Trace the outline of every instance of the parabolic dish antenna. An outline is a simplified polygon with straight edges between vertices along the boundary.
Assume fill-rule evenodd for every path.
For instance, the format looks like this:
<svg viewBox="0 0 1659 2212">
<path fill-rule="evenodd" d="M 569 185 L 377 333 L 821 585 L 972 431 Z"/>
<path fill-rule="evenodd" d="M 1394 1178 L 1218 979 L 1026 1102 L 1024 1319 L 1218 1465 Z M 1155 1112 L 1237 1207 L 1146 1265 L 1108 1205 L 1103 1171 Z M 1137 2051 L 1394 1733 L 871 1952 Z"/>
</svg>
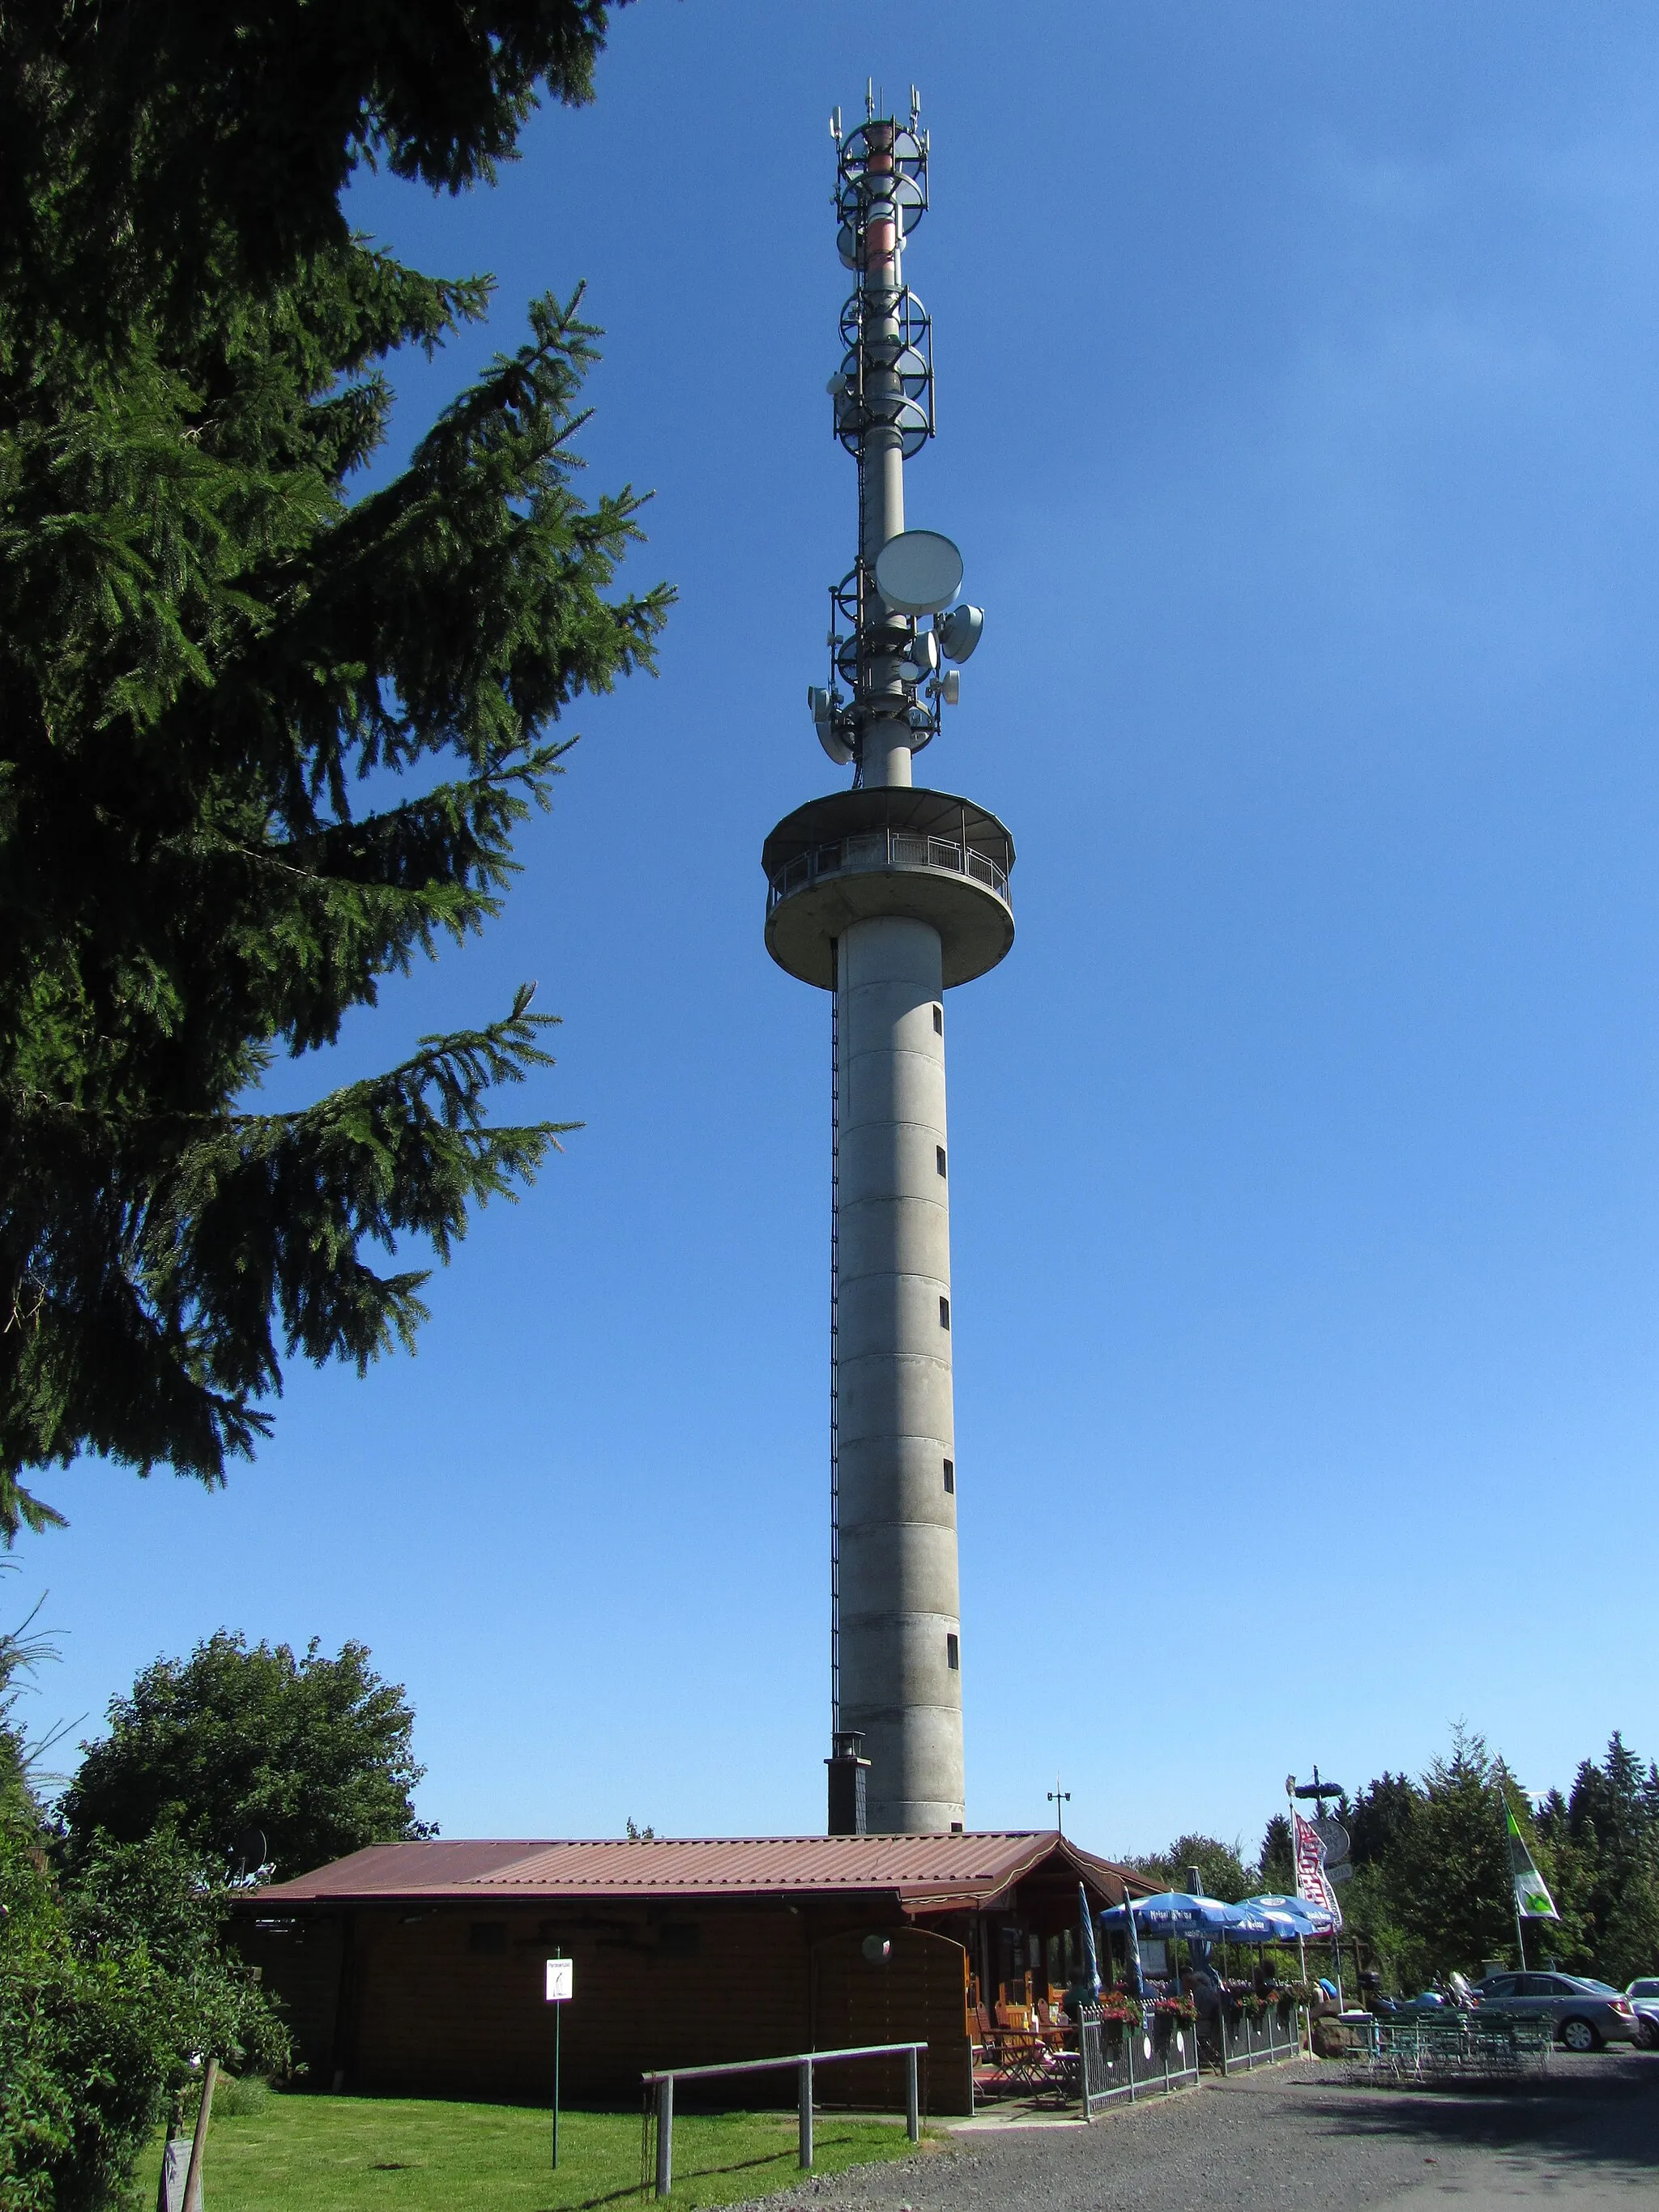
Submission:
<svg viewBox="0 0 1659 2212">
<path fill-rule="evenodd" d="M 905 531 L 887 541 L 876 558 L 874 572 L 877 588 L 885 603 L 897 612 L 911 615 L 932 614 L 946 607 L 960 591 L 963 573 L 963 559 L 957 546 L 942 534 L 925 530 Z"/>
</svg>

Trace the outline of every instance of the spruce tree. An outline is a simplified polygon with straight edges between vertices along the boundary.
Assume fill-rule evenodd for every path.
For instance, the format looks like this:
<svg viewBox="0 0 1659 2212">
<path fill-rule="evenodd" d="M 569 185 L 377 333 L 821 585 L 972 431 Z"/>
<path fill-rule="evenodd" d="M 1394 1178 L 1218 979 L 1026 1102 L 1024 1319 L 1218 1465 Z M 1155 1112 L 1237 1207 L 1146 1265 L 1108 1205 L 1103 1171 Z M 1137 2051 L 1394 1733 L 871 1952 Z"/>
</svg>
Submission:
<svg viewBox="0 0 1659 2212">
<path fill-rule="evenodd" d="M 499 906 L 516 821 L 548 798 L 567 743 L 547 733 L 572 701 L 648 662 L 669 594 L 615 595 L 615 568 L 638 528 L 632 492 L 582 501 L 572 445 L 594 339 L 574 293 L 531 303 L 526 337 L 430 425 L 404 473 L 363 493 L 352 481 L 384 437 L 392 401 L 381 364 L 401 346 L 433 347 L 487 307 L 487 279 L 423 275 L 349 230 L 339 201 L 357 162 L 451 192 L 490 179 L 544 88 L 565 103 L 587 100 L 607 13 L 595 0 L 341 0 L 315 9 L 249 0 L 16 0 L 0 14 L 0 1533 L 58 1519 L 22 1478 L 89 1451 L 214 1482 L 267 1431 L 285 1357 L 366 1363 L 417 1329 L 423 1273 L 377 1257 L 416 1238 L 446 1260 L 477 1206 L 532 1175 L 556 1127 L 493 1124 L 489 1093 L 546 1060 L 528 991 L 463 1033 L 424 1038 L 394 1066 L 289 1114 L 255 1110 L 272 1056 L 325 1047 L 386 976 L 479 929 Z"/>
<path fill-rule="evenodd" d="M 1531 1826 L 1526 1801 L 1480 1735 L 1460 1726 L 1455 1729 L 1449 1757 L 1435 1759 L 1422 1780 L 1419 1801 L 1400 1829 L 1388 1861 L 1389 1900 L 1400 1925 L 1408 1931 L 1426 1972 L 1441 1976 L 1454 1969 L 1477 1974 L 1485 1959 L 1512 1955 L 1514 1945 L 1511 1877 L 1503 1807 L 1507 1796 L 1525 1830 Z"/>
<path fill-rule="evenodd" d="M 1406 1774 L 1393 1775 L 1386 1770 L 1359 1792 L 1351 1805 L 1345 1802 L 1340 1814 L 1351 1835 L 1351 1856 L 1355 1866 L 1387 1860 L 1397 1848 L 1421 1803 L 1421 1794 Z"/>
<path fill-rule="evenodd" d="M 1578 1872 L 1577 1888 L 1586 1927 L 1586 1940 L 1602 1972 L 1620 1982 L 1652 1970 L 1659 1959 L 1659 1819 L 1656 1816 L 1651 1765 L 1646 1771 L 1615 1730 L 1601 1764 L 1586 1759 L 1578 1767 L 1562 1822 Z"/>
</svg>

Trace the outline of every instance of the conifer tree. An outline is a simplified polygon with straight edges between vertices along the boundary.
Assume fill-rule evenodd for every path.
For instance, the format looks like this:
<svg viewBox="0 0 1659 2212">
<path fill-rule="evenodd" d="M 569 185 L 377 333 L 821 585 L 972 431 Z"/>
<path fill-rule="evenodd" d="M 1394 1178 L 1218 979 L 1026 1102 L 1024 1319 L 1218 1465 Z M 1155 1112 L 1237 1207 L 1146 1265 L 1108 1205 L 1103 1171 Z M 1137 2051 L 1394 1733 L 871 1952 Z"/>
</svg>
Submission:
<svg viewBox="0 0 1659 2212">
<path fill-rule="evenodd" d="M 446 1260 L 477 1206 L 532 1175 L 556 1127 L 492 1124 L 489 1093 L 546 1060 L 529 993 L 462 1033 L 425 1038 L 394 1067 L 281 1115 L 249 1105 L 274 1055 L 325 1047 L 386 976 L 477 930 L 498 908 L 517 820 L 548 799 L 567 744 L 547 731 L 573 701 L 649 662 L 669 593 L 616 597 L 615 568 L 638 528 L 633 493 L 579 498 L 572 445 L 594 339 L 574 293 L 531 304 L 528 336 L 431 424 L 403 474 L 355 498 L 353 479 L 383 438 L 392 401 L 381 364 L 400 346 L 433 347 L 487 307 L 488 280 L 423 275 L 348 229 L 339 198 L 359 161 L 451 192 L 490 179 L 544 87 L 565 103 L 587 100 L 607 11 L 590 0 L 11 0 L 0 15 L 0 1534 L 58 1519 L 23 1478 L 87 1450 L 215 1482 L 265 1433 L 285 1357 L 365 1363 L 416 1331 L 422 1273 L 371 1258 L 416 1237 Z"/>
<path fill-rule="evenodd" d="M 1578 1768 L 1570 1796 L 1557 1816 L 1577 1872 L 1576 1888 L 1590 1946 L 1603 1972 L 1623 1981 L 1659 1965 L 1659 1818 L 1656 1814 L 1652 1767 L 1646 1771 L 1615 1730 L 1601 1764 L 1586 1759 Z"/>
<path fill-rule="evenodd" d="M 1401 1924 L 1411 1932 L 1425 1971 L 1441 1976 L 1455 1968 L 1477 1973 L 1484 1959 L 1509 1956 L 1513 1946 L 1512 1890 L 1503 1808 L 1506 1799 L 1514 1805 L 1525 1829 L 1531 1826 L 1526 1802 L 1479 1735 L 1459 1725 L 1454 1731 L 1449 1756 L 1434 1760 L 1423 1779 L 1419 1801 L 1398 1831 L 1390 1857 L 1391 1899 Z"/>
</svg>

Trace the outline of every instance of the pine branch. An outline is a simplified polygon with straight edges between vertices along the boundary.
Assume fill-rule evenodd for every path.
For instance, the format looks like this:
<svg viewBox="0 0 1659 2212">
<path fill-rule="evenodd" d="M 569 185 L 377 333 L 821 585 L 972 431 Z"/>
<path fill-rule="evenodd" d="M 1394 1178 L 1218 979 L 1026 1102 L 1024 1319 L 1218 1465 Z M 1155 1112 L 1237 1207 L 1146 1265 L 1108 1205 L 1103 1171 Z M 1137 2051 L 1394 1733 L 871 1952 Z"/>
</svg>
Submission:
<svg viewBox="0 0 1659 2212">
<path fill-rule="evenodd" d="M 0 1534 L 53 1511 L 17 1491 L 17 1476 L 27 1465 L 69 1461 L 83 1443 L 146 1473 L 162 1462 L 216 1485 L 229 1457 L 247 1455 L 270 1423 L 258 1398 L 281 1393 L 283 1355 L 350 1361 L 360 1371 L 397 1342 L 410 1349 L 426 1310 L 418 1293 L 428 1271 L 378 1273 L 362 1256 L 365 1243 L 389 1251 L 418 1237 L 447 1264 L 477 1206 L 516 1194 L 575 1122 L 491 1125 L 488 1094 L 553 1062 L 538 1037 L 556 1018 L 533 1014 L 527 985 L 502 1018 L 483 1028 L 422 1038 L 419 1051 L 387 1073 L 339 1088 L 308 1107 L 284 1113 L 118 1116 L 46 1108 L 15 1133 L 40 1174 L 55 1176 L 65 1159 L 101 1161 L 122 1219 L 118 1269 L 100 1272 L 106 1237 L 65 1232 L 61 1211 L 12 1269 L 12 1322 L 0 1335 Z M 125 1389 L 118 1417 L 83 1435 L 66 1425 L 91 1314 L 94 1354 Z M 149 1163 L 135 1181 L 115 1187 L 118 1163 Z"/>
</svg>

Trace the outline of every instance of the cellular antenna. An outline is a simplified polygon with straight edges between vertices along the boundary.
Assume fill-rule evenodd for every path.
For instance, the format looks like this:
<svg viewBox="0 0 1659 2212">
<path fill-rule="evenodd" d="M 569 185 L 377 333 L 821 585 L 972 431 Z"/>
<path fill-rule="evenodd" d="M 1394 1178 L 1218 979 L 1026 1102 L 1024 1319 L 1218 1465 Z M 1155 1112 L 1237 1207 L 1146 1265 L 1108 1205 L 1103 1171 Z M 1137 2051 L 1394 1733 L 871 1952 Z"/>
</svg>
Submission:
<svg viewBox="0 0 1659 2212">
<path fill-rule="evenodd" d="M 872 78 L 864 123 L 836 141 L 837 251 L 854 283 L 840 316 L 840 363 L 830 382 L 834 434 L 857 465 L 859 533 L 854 564 L 831 589 L 829 682 L 807 694 L 819 744 L 853 781 L 797 809 L 765 841 L 768 949 L 787 973 L 831 994 L 830 1541 L 830 1832 L 940 1832 L 965 1821 L 945 1062 L 945 994 L 997 965 L 1012 945 L 1012 838 L 1000 820 L 974 801 L 915 783 L 914 757 L 933 740 L 983 629 L 983 611 L 961 599 L 963 556 L 943 532 L 905 526 L 905 467 L 934 436 L 932 324 L 905 277 L 905 246 L 928 208 L 928 145 L 914 86 L 908 124 L 877 112 Z"/>
</svg>

